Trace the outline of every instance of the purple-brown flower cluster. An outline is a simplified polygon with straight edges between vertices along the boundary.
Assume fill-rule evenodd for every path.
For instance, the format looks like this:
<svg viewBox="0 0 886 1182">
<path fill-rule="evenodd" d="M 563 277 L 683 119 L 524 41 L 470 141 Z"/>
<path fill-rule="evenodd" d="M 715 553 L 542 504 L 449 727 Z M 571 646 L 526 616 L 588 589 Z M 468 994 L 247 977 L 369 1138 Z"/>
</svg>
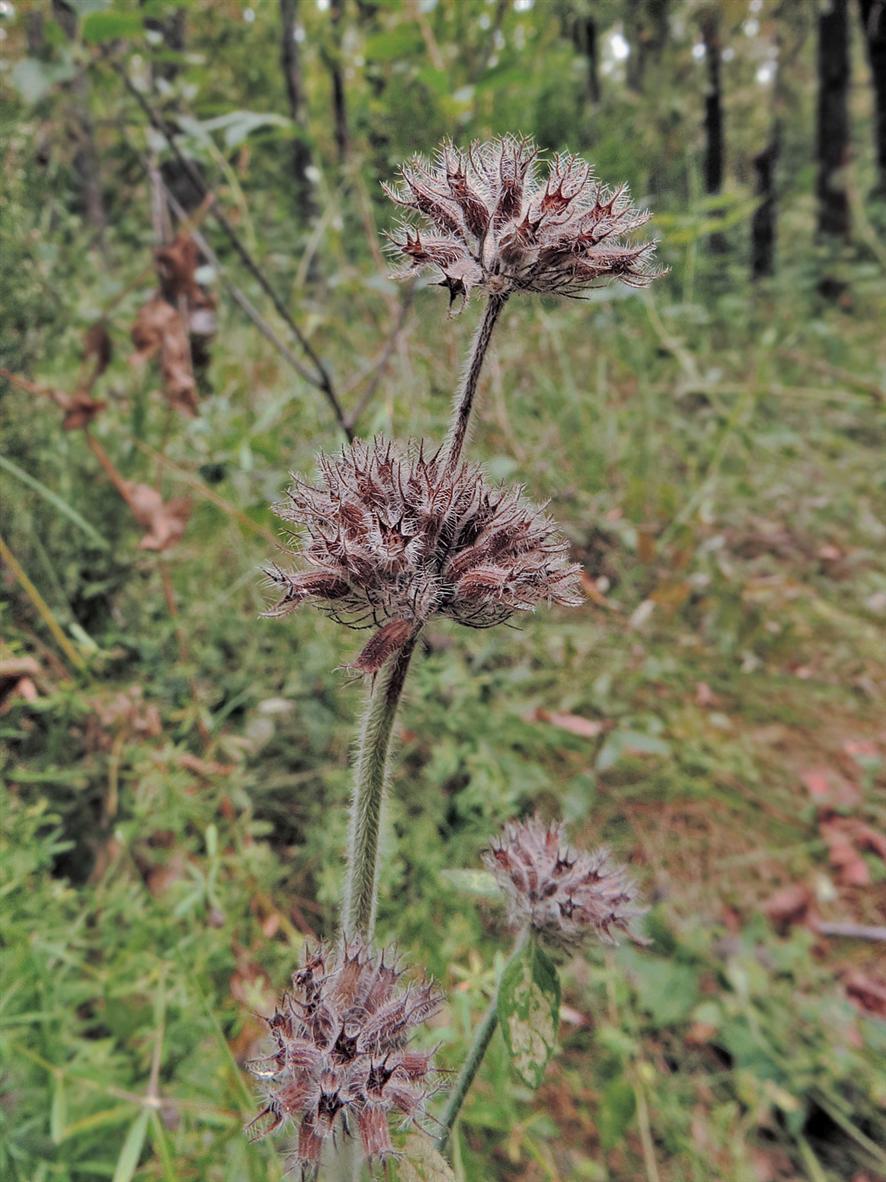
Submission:
<svg viewBox="0 0 886 1182">
<path fill-rule="evenodd" d="M 292 976 L 292 987 L 268 1022 L 272 1045 L 269 1055 L 246 1064 L 253 1075 L 265 1082 L 265 1106 L 248 1131 L 257 1140 L 291 1121 L 298 1133 L 295 1158 L 304 1179 L 315 1177 L 325 1142 L 339 1132 L 357 1132 L 367 1160 L 384 1160 L 393 1153 L 389 1123 L 395 1116 L 408 1123 L 423 1116 L 425 1102 L 435 1091 L 432 1053 L 408 1047 L 417 1028 L 440 1009 L 443 997 L 433 984 L 400 985 L 401 971 L 391 953 L 375 952 L 360 940 L 334 950 L 320 946 L 306 952 L 302 966 Z"/>
<path fill-rule="evenodd" d="M 579 567 L 567 561 L 568 543 L 543 512 L 523 498 L 519 489 L 490 486 L 478 466 L 462 463 L 453 469 L 439 452 L 427 455 L 422 445 L 403 447 L 378 437 L 370 443 L 355 442 L 336 456 L 320 455 L 317 485 L 295 479 L 286 502 L 274 507 L 279 516 L 304 528 L 305 534 L 299 553 L 308 569 L 291 574 L 274 567 L 266 572 L 283 596 L 268 615 L 282 615 L 313 599 L 334 618 L 355 627 L 378 628 L 353 665 L 371 674 L 408 643 L 431 616 L 446 616 L 475 629 L 495 625 L 546 600 L 567 606 L 580 603 Z"/>
<path fill-rule="evenodd" d="M 630 243 L 625 236 L 648 222 L 650 214 L 633 206 L 626 185 L 611 190 L 597 180 L 588 162 L 567 153 L 556 154 L 542 171 L 539 167 L 539 151 L 530 139 L 509 136 L 486 142 L 476 142 L 465 151 L 445 141 L 431 162 L 418 155 L 402 167 L 399 187 L 385 185 L 386 194 L 400 206 L 420 215 L 421 224 L 403 223 L 389 236 L 393 253 L 408 264 L 398 278 L 426 268 L 437 274 L 452 298 L 467 300 L 473 287 L 482 286 L 492 295 L 520 291 L 575 297 L 612 279 L 643 288 L 660 274 L 651 266 L 654 242 Z"/>
<path fill-rule="evenodd" d="M 528 928 L 551 947 L 572 950 L 593 936 L 611 944 L 616 942 L 615 933 L 622 932 L 637 940 L 630 923 L 645 912 L 637 903 L 636 888 L 625 869 L 614 862 L 605 847 L 590 853 L 572 850 L 564 841 L 562 825 L 558 823 L 547 824 L 536 817 L 526 821 L 509 823 L 485 854 L 484 861 L 508 898 L 512 926 L 518 930 Z"/>
</svg>

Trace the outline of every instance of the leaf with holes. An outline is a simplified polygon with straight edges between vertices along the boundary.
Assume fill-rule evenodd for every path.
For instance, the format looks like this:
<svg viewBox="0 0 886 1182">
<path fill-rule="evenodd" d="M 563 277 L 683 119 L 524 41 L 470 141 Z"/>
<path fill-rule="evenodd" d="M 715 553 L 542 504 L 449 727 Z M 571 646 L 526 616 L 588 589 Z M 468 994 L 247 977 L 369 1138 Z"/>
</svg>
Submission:
<svg viewBox="0 0 886 1182">
<path fill-rule="evenodd" d="M 550 958 L 534 942 L 530 942 L 513 958 L 504 971 L 498 995 L 497 1012 L 514 1071 L 522 1082 L 534 1089 L 540 1085 L 547 1065 L 556 1047 L 559 1020 L 560 986 L 557 970 Z"/>
</svg>

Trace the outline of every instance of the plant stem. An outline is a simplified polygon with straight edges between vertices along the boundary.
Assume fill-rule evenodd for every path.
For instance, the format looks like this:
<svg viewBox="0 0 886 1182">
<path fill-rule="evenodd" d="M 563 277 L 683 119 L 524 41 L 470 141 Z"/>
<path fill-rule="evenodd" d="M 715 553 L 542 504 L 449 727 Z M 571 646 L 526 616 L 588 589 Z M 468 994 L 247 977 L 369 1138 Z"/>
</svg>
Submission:
<svg viewBox="0 0 886 1182">
<path fill-rule="evenodd" d="M 418 636 L 417 631 L 399 653 L 386 664 L 377 676 L 368 696 L 361 729 L 356 763 L 348 845 L 348 863 L 342 929 L 346 940 L 358 937 L 371 939 L 376 910 L 379 828 L 393 724 L 411 658 Z"/>
<path fill-rule="evenodd" d="M 497 294 L 489 297 L 484 316 L 475 335 L 467 361 L 462 381 L 456 393 L 447 444 L 447 466 L 454 469 L 458 463 L 465 441 L 479 377 L 495 324 L 508 298 L 508 294 Z"/>
<path fill-rule="evenodd" d="M 54 614 L 1 535 L 0 538 L 0 560 L 7 565 L 60 648 L 68 659 L 79 671 L 86 670 L 86 663 L 84 659 L 65 634 Z"/>
<path fill-rule="evenodd" d="M 441 1131 L 437 1138 L 436 1144 L 439 1151 L 444 1152 L 454 1125 L 464 1101 L 478 1071 L 498 1024 L 497 1006 L 501 977 L 500 977 L 492 1000 L 488 1008 L 475 1032 L 473 1041 L 452 1091 L 441 1121 Z M 502 972 L 502 978 L 508 967 L 523 951 L 529 938 L 528 929 L 519 935 L 509 960 Z"/>
<path fill-rule="evenodd" d="M 498 1023 L 496 993 L 474 1035 L 474 1040 L 451 1093 L 441 1123 L 442 1127 L 436 1143 L 439 1151 L 444 1152 L 454 1125 L 463 1103 L 480 1066 Z"/>
</svg>

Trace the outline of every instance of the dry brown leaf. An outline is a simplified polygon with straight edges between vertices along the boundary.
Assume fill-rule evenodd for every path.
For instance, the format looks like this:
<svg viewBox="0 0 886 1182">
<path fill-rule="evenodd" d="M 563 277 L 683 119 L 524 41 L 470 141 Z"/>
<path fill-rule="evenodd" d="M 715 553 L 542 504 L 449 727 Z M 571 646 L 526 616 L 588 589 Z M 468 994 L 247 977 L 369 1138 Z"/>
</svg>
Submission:
<svg viewBox="0 0 886 1182">
<path fill-rule="evenodd" d="M 177 309 L 160 296 L 155 296 L 140 309 L 130 334 L 137 351 L 130 356 L 130 364 L 142 365 L 159 353 L 165 395 L 171 403 L 186 414 L 196 415 L 198 408 L 198 395 L 192 367 L 190 344 L 184 323 Z"/>
<path fill-rule="evenodd" d="M 828 848 L 829 860 L 841 885 L 848 886 L 867 886 L 870 882 L 870 874 L 866 864 L 852 838 L 852 828 L 846 826 L 840 817 L 821 821 L 819 831 Z"/>
<path fill-rule="evenodd" d="M 165 502 L 160 493 L 149 485 L 126 482 L 126 499 L 137 521 L 147 532 L 139 544 L 140 549 L 163 552 L 179 541 L 183 534 L 190 512 L 190 502 L 180 497 Z"/>
<path fill-rule="evenodd" d="M 859 969 L 853 968 L 842 974 L 842 981 L 847 994 L 854 1003 L 864 1010 L 877 1016 L 886 1018 L 886 983 Z"/>
<path fill-rule="evenodd" d="M 205 778 L 229 775 L 236 766 L 232 764 L 224 764 L 214 761 L 205 760 L 191 753 L 186 752 L 179 754 L 179 762 L 180 766 L 198 776 Z"/>
<path fill-rule="evenodd" d="M 814 925 L 815 918 L 813 893 L 809 887 L 803 884 L 791 884 L 777 890 L 763 905 L 763 911 L 778 930 L 784 931 L 796 924 Z"/>
<path fill-rule="evenodd" d="M 85 428 L 90 425 L 96 416 L 105 409 L 107 404 L 102 401 L 94 400 L 86 390 L 77 390 L 72 394 L 68 394 L 58 391 L 55 398 L 56 404 L 65 412 L 62 424 L 63 429 L 68 431 Z"/>
<path fill-rule="evenodd" d="M 0 682 L 9 681 L 17 681 L 23 677 L 32 677 L 39 676 L 41 669 L 35 658 L 28 656 L 0 659 Z"/>
<path fill-rule="evenodd" d="M 582 589 L 587 598 L 596 605 L 609 611 L 614 612 L 618 612 L 619 608 L 608 600 L 598 587 L 596 582 L 587 572 L 583 570 L 580 575 Z"/>
<path fill-rule="evenodd" d="M 92 361 L 92 371 L 86 374 L 79 384 L 79 389 L 90 393 L 97 379 L 105 372 L 109 365 L 113 355 L 113 345 L 105 321 L 99 320 L 92 324 L 87 330 L 84 337 L 84 366 Z"/>
<path fill-rule="evenodd" d="M 861 794 L 857 786 L 829 768 L 816 766 L 801 773 L 801 779 L 810 796 L 823 816 L 829 815 L 837 808 L 852 808 L 861 803 Z"/>
<path fill-rule="evenodd" d="M 577 736 L 590 739 L 595 738 L 611 728 L 611 723 L 605 720 L 591 719 L 571 713 L 550 711 L 539 707 L 530 715 L 533 721 L 545 722 L 557 727 Z"/>
<path fill-rule="evenodd" d="M 191 237 L 185 233 L 179 233 L 173 241 L 158 248 L 155 252 L 155 259 L 160 283 L 161 293 L 166 301 L 175 306 L 181 296 L 190 303 L 199 293 L 195 275 L 199 260 L 199 253 L 197 245 Z"/>
</svg>

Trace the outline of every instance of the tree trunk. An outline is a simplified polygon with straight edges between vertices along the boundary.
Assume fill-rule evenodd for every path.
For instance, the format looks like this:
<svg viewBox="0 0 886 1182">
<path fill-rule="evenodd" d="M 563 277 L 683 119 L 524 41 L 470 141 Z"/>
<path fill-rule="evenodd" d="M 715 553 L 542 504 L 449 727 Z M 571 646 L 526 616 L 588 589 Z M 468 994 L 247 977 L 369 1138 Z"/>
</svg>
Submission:
<svg viewBox="0 0 886 1182">
<path fill-rule="evenodd" d="M 587 93 L 589 101 L 593 104 L 599 103 L 601 96 L 599 69 L 599 44 L 597 24 L 594 17 L 576 13 L 572 19 L 571 26 L 572 41 L 575 47 L 585 57 L 587 72 Z"/>
<path fill-rule="evenodd" d="M 773 125 L 770 142 L 752 159 L 756 177 L 755 191 L 759 200 L 752 218 L 751 231 L 751 265 L 752 277 L 756 280 L 774 274 L 777 218 L 777 197 L 775 181 L 775 172 L 780 146 L 780 127 L 777 119 Z"/>
<path fill-rule="evenodd" d="M 886 200 L 886 0 L 859 0 L 865 42 L 872 75 L 875 110 L 875 144 L 878 179 L 876 193 L 880 198 Z"/>
<path fill-rule="evenodd" d="M 849 160 L 850 148 L 848 97 L 850 77 L 848 0 L 829 0 L 828 5 L 820 14 L 818 20 L 817 187 L 819 234 L 826 237 L 849 239 L 851 226 L 849 200 L 843 172 Z"/>
<path fill-rule="evenodd" d="M 647 66 L 651 62 L 658 64 L 667 45 L 668 33 L 668 0 L 626 0 L 626 7 L 624 24 L 625 34 L 631 48 L 627 63 L 627 83 L 629 88 L 639 93 L 643 90 Z"/>
<path fill-rule="evenodd" d="M 332 85 L 334 132 L 338 158 L 341 164 L 346 163 L 348 151 L 348 136 L 346 102 L 344 81 L 342 49 L 343 45 L 343 33 L 342 24 L 345 0 L 331 0 L 330 11 L 332 26 L 333 44 L 329 59 L 329 67 Z"/>
<path fill-rule="evenodd" d="M 89 84 L 85 67 L 79 69 L 71 84 L 74 99 L 73 110 L 76 130 L 77 146 L 74 157 L 74 168 L 82 195 L 83 207 L 87 222 L 95 232 L 95 239 L 101 253 L 105 254 L 106 217 L 99 168 L 99 156 L 95 140 L 95 132 L 90 109 Z M 52 8 L 55 19 L 71 42 L 77 39 L 77 12 L 63 0 L 53 0 Z"/>
<path fill-rule="evenodd" d="M 309 173 L 312 161 L 310 148 L 305 138 L 306 122 L 299 47 L 296 37 L 297 27 L 298 0 L 280 0 L 281 22 L 281 62 L 287 94 L 290 117 L 297 128 L 292 145 L 292 163 L 296 204 L 304 222 L 309 221 L 314 211 L 313 190 Z"/>
<path fill-rule="evenodd" d="M 718 9 L 712 9 L 703 17 L 701 30 L 705 49 L 705 60 L 708 79 L 705 100 L 704 126 L 705 134 L 704 179 L 705 193 L 710 196 L 719 195 L 722 191 L 724 176 L 724 160 L 725 156 L 722 89 L 722 53 Z M 721 233 L 715 232 L 710 237 L 709 242 L 712 251 L 721 252 L 725 249 L 725 241 Z"/>
</svg>

